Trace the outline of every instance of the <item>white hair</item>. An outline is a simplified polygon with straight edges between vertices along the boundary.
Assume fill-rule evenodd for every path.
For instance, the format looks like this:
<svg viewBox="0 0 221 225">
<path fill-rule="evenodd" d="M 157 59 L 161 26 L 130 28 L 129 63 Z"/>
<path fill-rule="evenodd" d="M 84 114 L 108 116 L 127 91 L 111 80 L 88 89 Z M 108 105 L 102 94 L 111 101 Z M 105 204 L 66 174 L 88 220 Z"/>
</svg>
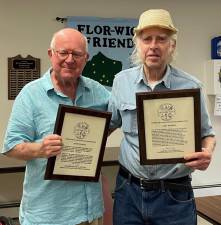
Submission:
<svg viewBox="0 0 221 225">
<path fill-rule="evenodd" d="M 131 60 L 132 65 L 138 66 L 143 64 L 143 60 L 142 60 L 140 52 L 140 45 L 139 47 L 140 36 L 142 35 L 138 34 L 140 35 L 135 35 L 133 39 L 134 43 L 134 49 L 130 57 L 130 62 Z M 177 39 L 177 35 L 175 34 L 174 34 L 170 36 L 170 40 L 172 44 L 175 44 Z M 169 60 L 167 61 L 170 63 L 175 59 L 176 51 L 174 50 L 171 55 Z"/>
</svg>

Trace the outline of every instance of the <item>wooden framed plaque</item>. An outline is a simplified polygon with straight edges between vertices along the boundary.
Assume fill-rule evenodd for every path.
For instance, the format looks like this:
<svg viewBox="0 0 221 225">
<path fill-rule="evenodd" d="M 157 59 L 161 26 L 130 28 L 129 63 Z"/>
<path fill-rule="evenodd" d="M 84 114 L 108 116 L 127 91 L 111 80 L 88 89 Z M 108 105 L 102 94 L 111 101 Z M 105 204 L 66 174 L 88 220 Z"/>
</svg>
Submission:
<svg viewBox="0 0 221 225">
<path fill-rule="evenodd" d="M 54 157 L 49 158 L 47 164 L 45 175 L 45 179 L 74 180 L 98 182 L 99 177 L 108 133 L 111 116 L 111 113 L 91 109 L 87 109 L 79 107 L 63 105 L 59 105 L 55 126 L 54 133 L 62 136 L 63 145 L 61 154 Z"/>
<path fill-rule="evenodd" d="M 34 57 L 30 55 L 24 58 L 20 55 L 16 55 L 18 56 L 8 58 L 8 99 L 10 100 L 14 100 L 24 86 L 31 81 L 35 80 L 39 78 L 40 78 L 40 59 Z"/>
<path fill-rule="evenodd" d="M 140 161 L 141 165 L 150 164 L 161 164 L 185 162 L 184 157 L 185 154 L 197 151 L 201 151 L 201 126 L 200 91 L 199 89 L 184 89 L 182 90 L 167 90 L 159 92 L 145 92 L 136 94 L 138 128 L 140 155 Z"/>
</svg>

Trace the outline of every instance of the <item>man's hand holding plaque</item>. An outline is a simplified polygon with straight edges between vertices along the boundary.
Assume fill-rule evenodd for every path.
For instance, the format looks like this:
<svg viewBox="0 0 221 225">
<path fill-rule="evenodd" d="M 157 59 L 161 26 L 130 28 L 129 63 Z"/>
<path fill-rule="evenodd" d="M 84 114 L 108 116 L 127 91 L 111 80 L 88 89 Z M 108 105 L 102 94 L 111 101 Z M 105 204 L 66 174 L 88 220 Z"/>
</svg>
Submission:
<svg viewBox="0 0 221 225">
<path fill-rule="evenodd" d="M 56 134 L 61 135 L 63 144 L 61 153 L 54 157 L 49 158 L 48 161 L 45 175 L 45 179 L 79 180 L 90 181 L 98 181 L 100 173 L 108 132 L 109 124 L 111 116 L 111 113 L 71 106 L 60 105 L 58 111 L 54 132 Z"/>
<path fill-rule="evenodd" d="M 186 89 L 184 90 L 174 90 L 159 92 L 151 92 L 137 93 L 136 97 L 137 103 L 138 132 L 139 134 L 140 158 L 141 164 L 159 164 L 170 163 L 185 162 L 184 155 L 197 151 L 201 151 L 201 138 L 200 99 L 200 93 L 199 89 Z"/>
</svg>

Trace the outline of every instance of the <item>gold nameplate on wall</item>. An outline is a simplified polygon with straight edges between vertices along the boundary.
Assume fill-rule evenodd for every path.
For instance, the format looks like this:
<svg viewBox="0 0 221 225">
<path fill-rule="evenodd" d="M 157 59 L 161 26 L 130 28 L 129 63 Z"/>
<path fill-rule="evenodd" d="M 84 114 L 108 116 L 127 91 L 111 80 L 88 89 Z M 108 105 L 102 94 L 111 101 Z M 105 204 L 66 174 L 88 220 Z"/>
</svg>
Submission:
<svg viewBox="0 0 221 225">
<path fill-rule="evenodd" d="M 22 88 L 29 82 L 39 78 L 40 76 L 40 60 L 39 58 L 35 58 L 30 55 L 29 55 L 25 58 L 24 59 L 21 55 L 17 55 L 17 56 L 9 58 L 8 59 L 8 99 L 10 100 L 14 100 Z"/>
</svg>

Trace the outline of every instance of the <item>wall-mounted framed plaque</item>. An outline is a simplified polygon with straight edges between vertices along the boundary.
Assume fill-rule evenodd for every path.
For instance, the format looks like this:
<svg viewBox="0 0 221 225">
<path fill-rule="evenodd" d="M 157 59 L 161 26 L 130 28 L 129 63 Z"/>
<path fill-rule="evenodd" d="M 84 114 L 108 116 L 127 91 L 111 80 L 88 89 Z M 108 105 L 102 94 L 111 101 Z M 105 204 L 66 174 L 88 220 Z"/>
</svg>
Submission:
<svg viewBox="0 0 221 225">
<path fill-rule="evenodd" d="M 111 118 L 111 113 L 91 109 L 87 109 L 79 107 L 63 105 L 59 105 L 55 126 L 54 133 L 62 136 L 63 145 L 61 154 L 54 157 L 49 158 L 47 164 L 45 175 L 45 179 L 72 180 L 89 181 L 98 182 L 102 164 L 105 147 L 108 134 L 110 120 Z"/>
<path fill-rule="evenodd" d="M 140 163 L 144 165 L 147 164 L 161 164 L 185 162 L 184 157 L 185 154 L 197 151 L 201 151 L 201 124 L 200 93 L 200 89 L 185 89 L 181 90 L 169 90 L 158 92 L 144 92 L 136 94 L 137 109 L 138 127 L 140 154 Z"/>
<path fill-rule="evenodd" d="M 25 58 L 24 59 L 21 55 L 17 55 L 17 56 L 9 58 L 8 59 L 8 99 L 13 101 L 23 87 L 28 83 L 33 80 L 38 79 L 40 76 L 40 60 L 39 58 L 35 58 L 30 55 L 29 55 Z"/>
</svg>

